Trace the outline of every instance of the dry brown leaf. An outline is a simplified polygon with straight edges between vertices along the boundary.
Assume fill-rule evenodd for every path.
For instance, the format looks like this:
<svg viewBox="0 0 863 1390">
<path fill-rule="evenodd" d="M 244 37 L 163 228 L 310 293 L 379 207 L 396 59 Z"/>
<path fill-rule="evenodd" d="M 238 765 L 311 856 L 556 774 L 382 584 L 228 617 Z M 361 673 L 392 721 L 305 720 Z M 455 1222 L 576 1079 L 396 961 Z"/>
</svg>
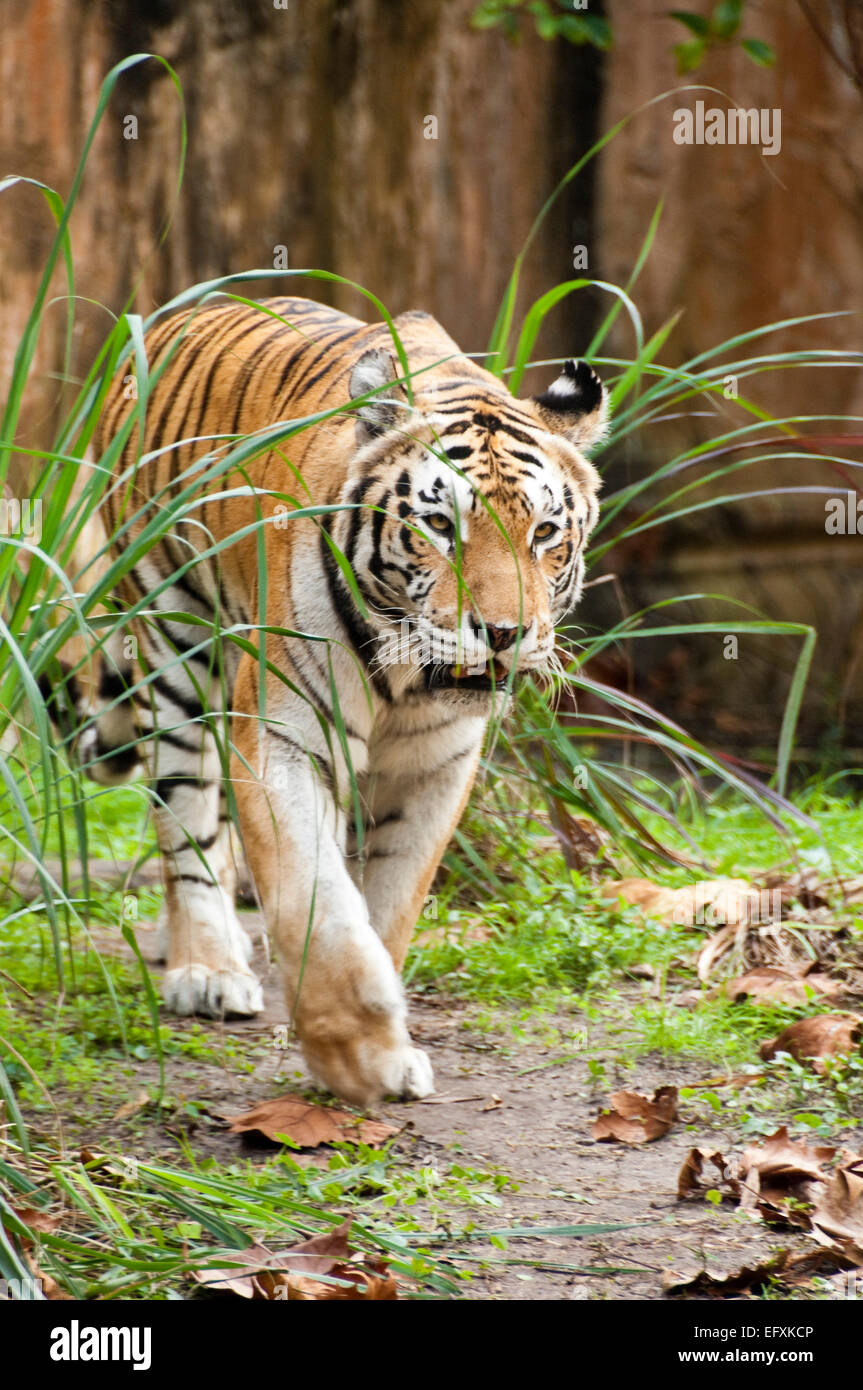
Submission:
<svg viewBox="0 0 863 1390">
<path fill-rule="evenodd" d="M 816 1275 L 823 1277 L 833 1275 L 840 1271 L 846 1271 L 858 1268 L 860 1261 L 847 1253 L 837 1245 L 822 1246 L 796 1254 L 789 1258 L 782 1276 L 783 1282 L 795 1288 L 807 1283 Z"/>
<path fill-rule="evenodd" d="M 706 996 L 699 990 L 685 990 L 672 996 L 669 1001 L 673 1006 L 682 1008 L 691 1009 L 697 1008 L 704 1000 Z"/>
<path fill-rule="evenodd" d="M 70 1301 L 72 1296 L 63 1290 L 57 1282 L 38 1265 L 32 1253 L 33 1241 L 27 1236 L 16 1236 L 21 1245 L 24 1259 L 34 1280 L 39 1280 L 43 1297 L 50 1301 Z M 15 1216 L 35 1234 L 50 1233 L 58 1227 L 61 1219 L 59 1215 L 52 1215 L 43 1209 L 26 1206 L 13 1209 Z M 4 1230 L 0 1223 L 0 1233 Z M 0 1294 L 4 1301 L 6 1295 Z"/>
<path fill-rule="evenodd" d="M 722 927 L 709 938 L 700 951 L 697 963 L 697 977 L 703 983 L 707 981 L 714 965 L 723 956 L 733 943 L 737 934 L 737 925 L 727 925 Z"/>
<path fill-rule="evenodd" d="M 44 1271 L 37 1263 L 31 1254 L 25 1251 L 24 1257 L 34 1279 L 39 1280 L 43 1297 L 49 1301 L 73 1301 L 73 1297 L 58 1284 L 53 1277 Z"/>
<path fill-rule="evenodd" d="M 631 978 L 653 981 L 656 977 L 656 972 L 653 966 L 647 963 L 636 963 L 630 966 L 624 968 L 624 974 Z"/>
<path fill-rule="evenodd" d="M 607 899 L 618 900 L 628 905 L 647 908 L 650 903 L 663 893 L 669 891 L 646 879 L 634 878 L 608 881 L 600 887 L 600 895 Z"/>
<path fill-rule="evenodd" d="M 639 907 L 645 914 L 659 919 L 667 925 L 713 925 L 746 923 L 760 908 L 760 897 L 757 889 L 743 879 L 722 878 L 701 880 L 677 889 L 666 888 L 644 879 L 632 878 L 607 883 L 602 889 L 603 897 L 623 900 L 627 905 Z"/>
<path fill-rule="evenodd" d="M 240 1252 L 220 1252 L 220 1257 L 231 1260 L 223 1266 L 193 1271 L 193 1277 L 198 1283 L 222 1293 L 232 1293 L 239 1297 L 250 1299 L 256 1296 L 255 1280 L 259 1272 L 276 1256 L 262 1245 L 255 1244 Z"/>
<path fill-rule="evenodd" d="M 739 1166 L 741 1185 L 741 1209 L 759 1214 L 768 1224 L 782 1223 L 808 1230 L 811 1224 L 810 1213 L 819 1196 L 819 1189 L 829 1178 L 822 1165 L 836 1154 L 835 1148 L 828 1146 L 811 1147 L 802 1142 L 790 1140 L 785 1126 L 759 1144 L 751 1146 L 744 1151 Z"/>
<path fill-rule="evenodd" d="M 21 1221 L 32 1231 L 39 1233 L 53 1232 L 60 1223 L 60 1216 L 52 1215 L 44 1210 L 31 1207 L 12 1208 L 15 1215 Z"/>
<path fill-rule="evenodd" d="M 863 901 L 863 876 L 857 876 L 837 881 L 846 903 L 851 904 L 858 903 Z"/>
<path fill-rule="evenodd" d="M 835 995 L 841 991 L 841 983 L 815 971 L 804 976 L 774 967 L 764 966 L 752 970 L 724 984 L 724 993 L 735 1002 L 748 998 L 773 1002 L 804 1003 L 811 999 L 813 994 L 826 996 Z"/>
<path fill-rule="evenodd" d="M 775 1278 L 782 1274 L 787 1264 L 788 1251 L 782 1250 L 772 1257 L 754 1266 L 745 1266 L 738 1271 L 727 1274 L 713 1273 L 703 1270 L 687 1275 L 676 1275 L 670 1272 L 663 1275 L 663 1291 L 669 1297 L 726 1297 L 762 1288 Z"/>
<path fill-rule="evenodd" d="M 767 1072 L 761 1071 L 742 1074 L 717 1076 L 708 1078 L 698 1083 L 698 1087 L 714 1089 L 727 1086 L 737 1089 L 754 1082 L 762 1080 Z"/>
<path fill-rule="evenodd" d="M 262 1102 L 251 1110 L 239 1116 L 227 1117 L 231 1133 L 259 1133 L 274 1142 L 279 1142 L 280 1136 L 286 1136 L 303 1148 L 314 1148 L 326 1144 L 350 1141 L 372 1144 L 380 1143 L 398 1132 L 396 1128 L 380 1122 L 363 1119 L 346 1112 L 316 1104 L 293 1094 Z"/>
<path fill-rule="evenodd" d="M 596 877 L 604 852 L 604 848 L 611 838 L 596 822 L 584 817 L 573 816 L 563 802 L 553 798 L 548 805 L 551 826 L 568 868 L 586 873 L 592 877 Z"/>
<path fill-rule="evenodd" d="M 812 1061 L 815 1070 L 824 1071 L 824 1057 L 847 1055 L 857 1050 L 863 1031 L 863 1018 L 856 1015 L 836 1013 L 813 1016 L 799 1020 L 787 1028 L 774 1039 L 763 1043 L 759 1049 L 762 1060 L 771 1060 L 779 1052 L 787 1053 L 799 1061 Z"/>
<path fill-rule="evenodd" d="M 275 1252 L 257 1244 L 236 1255 L 236 1265 L 197 1271 L 193 1277 L 206 1288 L 250 1299 L 273 1301 L 396 1300 L 398 1296 L 395 1281 L 383 1261 L 366 1254 L 352 1255 L 348 1241 L 352 1223 L 348 1220 L 331 1230 L 281 1252 Z M 316 1277 L 322 1275 L 343 1281 L 343 1286 L 327 1283 Z"/>
<path fill-rule="evenodd" d="M 150 1097 L 147 1089 L 140 1089 L 135 1097 L 122 1105 L 112 1117 L 115 1121 L 131 1117 L 150 1103 Z"/>
<path fill-rule="evenodd" d="M 652 1098 L 633 1092 L 624 1090 L 612 1094 L 610 1098 L 610 1109 L 597 1118 L 593 1126 L 593 1138 L 598 1141 L 618 1141 L 629 1144 L 637 1144 L 653 1141 L 663 1136 L 669 1131 L 677 1117 L 677 1087 L 665 1086 L 656 1090 Z"/>
<path fill-rule="evenodd" d="M 790 910 L 795 902 L 807 912 L 823 909 L 829 905 L 829 896 L 832 886 L 830 881 L 822 882 L 818 868 L 811 865 L 790 874 L 783 869 L 767 873 L 761 881 L 768 891 L 779 891 L 784 909 Z"/>
<path fill-rule="evenodd" d="M 723 1195 L 731 1200 L 739 1199 L 740 1187 L 722 1153 L 697 1147 L 690 1150 L 678 1174 L 677 1195 L 679 1200 L 684 1200 L 694 1194 L 702 1194 L 710 1188 L 723 1190 Z M 718 1172 L 718 1179 L 713 1179 L 708 1172 L 708 1177 L 701 1179 L 705 1163 L 711 1164 Z"/>
<path fill-rule="evenodd" d="M 859 1250 L 863 1245 L 863 1157 L 846 1154 L 818 1195 L 811 1217 L 814 1231 L 844 1245 L 846 1250 L 851 1243 Z"/>
</svg>

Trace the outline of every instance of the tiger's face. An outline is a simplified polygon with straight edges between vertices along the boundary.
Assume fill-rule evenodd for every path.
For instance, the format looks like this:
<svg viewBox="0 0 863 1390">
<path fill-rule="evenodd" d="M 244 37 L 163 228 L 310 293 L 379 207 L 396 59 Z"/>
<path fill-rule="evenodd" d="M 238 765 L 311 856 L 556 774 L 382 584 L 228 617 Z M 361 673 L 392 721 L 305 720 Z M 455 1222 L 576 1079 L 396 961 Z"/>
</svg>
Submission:
<svg viewBox="0 0 863 1390">
<path fill-rule="evenodd" d="M 518 402 L 490 376 L 453 378 L 416 392 L 412 412 L 395 383 L 396 365 L 387 352 L 365 353 L 351 375 L 352 397 L 388 387 L 384 394 L 361 405 L 358 420 L 359 451 L 345 498 L 369 509 L 366 525 L 346 523 L 346 553 L 384 644 L 382 663 L 420 666 L 426 687 L 486 691 L 506 685 L 514 673 L 548 670 L 555 649 L 555 626 L 581 596 L 585 542 L 596 520 L 599 476 L 580 451 L 602 436 L 606 414 L 606 390 L 588 365 L 570 362 L 543 397 Z"/>
</svg>

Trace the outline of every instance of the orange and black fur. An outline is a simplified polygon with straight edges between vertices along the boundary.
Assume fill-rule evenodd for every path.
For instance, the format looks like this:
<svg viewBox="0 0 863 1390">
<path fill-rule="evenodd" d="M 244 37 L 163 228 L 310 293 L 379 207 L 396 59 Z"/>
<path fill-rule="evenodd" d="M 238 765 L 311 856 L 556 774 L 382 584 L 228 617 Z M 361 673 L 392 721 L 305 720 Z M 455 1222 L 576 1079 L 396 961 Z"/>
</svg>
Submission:
<svg viewBox="0 0 863 1390">
<path fill-rule="evenodd" d="M 542 397 L 517 401 L 502 382 L 469 359 L 428 314 L 408 312 L 395 323 L 409 360 L 412 401 L 386 324 L 371 325 L 303 299 L 279 298 L 261 308 L 224 303 L 159 323 L 146 339 L 151 386 L 143 436 L 134 418 L 117 470 L 131 478 L 111 491 L 103 508 L 109 535 L 140 514 L 114 545 L 119 550 L 156 516 L 160 501 L 192 483 L 227 437 L 246 436 L 289 420 L 335 411 L 224 476 L 131 568 L 117 597 L 126 610 L 141 604 L 149 613 L 131 625 L 147 684 L 121 699 L 135 677 L 118 631 L 102 681 L 102 711 L 83 750 L 97 779 L 110 782 L 130 774 L 137 737 L 154 787 L 155 819 L 165 878 L 166 1004 L 177 1013 L 252 1014 L 261 1008 L 261 987 L 248 965 L 248 941 L 235 912 L 229 817 L 214 724 L 231 715 L 231 780 L 244 848 L 284 973 L 287 1000 L 310 1067 L 322 1084 L 363 1104 L 385 1092 L 422 1097 L 434 1088 L 429 1058 L 411 1042 L 399 974 L 423 900 L 471 789 L 489 716 L 519 673 L 547 671 L 554 661 L 555 627 L 581 594 L 584 544 L 597 516 L 598 475 L 583 454 L 605 428 L 605 391 L 590 367 L 570 361 Z M 119 376 L 107 398 L 98 450 L 102 453 L 138 407 Z M 212 628 L 183 621 L 182 613 L 243 635 L 254 654 L 227 638 L 207 640 Z M 196 558 L 230 536 L 236 539 L 217 555 Z M 270 664 L 261 692 L 260 641 Z M 336 510 L 302 517 L 298 510 L 323 506 Z"/>
</svg>

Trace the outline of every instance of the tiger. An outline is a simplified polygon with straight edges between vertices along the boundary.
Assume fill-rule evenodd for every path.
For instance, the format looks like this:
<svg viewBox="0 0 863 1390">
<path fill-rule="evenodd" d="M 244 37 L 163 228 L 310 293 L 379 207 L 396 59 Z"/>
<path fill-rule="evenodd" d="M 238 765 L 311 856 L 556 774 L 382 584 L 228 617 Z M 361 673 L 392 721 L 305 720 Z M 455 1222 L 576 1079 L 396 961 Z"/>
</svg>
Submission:
<svg viewBox="0 0 863 1390">
<path fill-rule="evenodd" d="M 597 520 L 600 476 L 586 454 L 607 432 L 608 391 L 588 363 L 568 359 L 543 395 L 517 400 L 503 380 L 463 352 L 434 318 L 418 310 L 372 324 L 308 299 L 285 296 L 257 302 L 223 299 L 158 319 L 144 337 L 149 388 L 144 413 L 121 368 L 107 392 L 94 445 L 97 459 L 127 430 L 101 510 L 117 557 L 220 449 L 260 432 L 258 453 L 200 488 L 193 505 L 130 564 L 113 598 L 131 616 L 105 643 L 97 709 L 78 750 L 93 779 L 111 785 L 145 769 L 164 881 L 164 1004 L 175 1015 L 252 1016 L 262 1010 L 262 986 L 250 966 L 250 941 L 236 910 L 233 816 L 281 969 L 289 1015 L 314 1083 L 362 1108 L 388 1096 L 419 1100 L 435 1089 L 431 1059 L 411 1038 L 401 974 L 412 933 L 475 780 L 488 724 L 523 675 L 548 673 L 555 661 L 556 626 L 582 596 L 586 541 Z M 294 420 L 307 424 L 268 446 L 269 427 Z"/>
</svg>

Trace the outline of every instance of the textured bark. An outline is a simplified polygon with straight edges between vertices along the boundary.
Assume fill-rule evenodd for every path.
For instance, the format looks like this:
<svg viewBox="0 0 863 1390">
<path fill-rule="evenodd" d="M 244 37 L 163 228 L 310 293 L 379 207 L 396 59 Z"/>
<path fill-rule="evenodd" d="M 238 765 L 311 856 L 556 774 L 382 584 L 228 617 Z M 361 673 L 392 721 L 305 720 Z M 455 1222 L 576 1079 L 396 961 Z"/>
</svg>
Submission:
<svg viewBox="0 0 863 1390">
<path fill-rule="evenodd" d="M 607 65 L 601 124 L 603 129 L 663 91 L 694 82 L 720 89 L 729 100 L 707 90 L 676 95 L 640 114 L 608 148 L 600 164 L 597 215 L 598 256 L 606 279 L 624 281 L 660 196 L 666 198 L 659 235 L 634 293 L 649 333 L 680 309 L 683 315 L 662 357 L 678 363 L 740 333 L 793 316 L 863 309 L 863 100 L 854 79 L 853 55 L 838 26 L 837 13 L 854 8 L 839 0 L 809 5 L 841 47 L 838 60 L 817 37 L 800 6 L 779 0 L 747 5 L 745 31 L 769 40 L 779 56 L 774 70 L 759 69 L 736 47 L 713 51 L 695 74 L 680 79 L 670 49 L 682 37 L 679 23 L 658 18 L 653 0 L 610 0 L 608 7 L 617 42 Z M 775 618 L 813 622 L 819 628 L 819 655 L 812 678 L 805 731 L 811 741 L 830 731 L 837 707 L 848 717 L 847 738 L 860 749 L 863 739 L 863 538 L 826 536 L 824 495 L 779 495 L 775 489 L 804 483 L 843 493 L 855 473 L 808 461 L 750 468 L 716 491 L 763 489 L 768 495 L 743 505 L 698 514 L 674 530 L 652 533 L 613 557 L 630 607 L 678 593 L 701 591 L 727 593 Z M 721 637 L 655 645 L 639 655 L 649 694 L 708 734 L 748 742 L 775 734 L 798 640 L 744 638 L 736 666 L 724 660 Z M 863 373 L 849 370 L 798 369 L 763 375 L 740 384 L 740 391 L 774 414 L 863 414 Z M 672 141 L 673 111 L 701 99 L 710 105 L 782 109 L 782 152 L 764 159 L 753 146 L 680 146 Z M 615 462 L 614 478 L 636 477 L 688 443 L 745 421 L 740 409 L 715 396 L 692 407 L 716 414 L 711 422 L 694 418 L 643 432 Z M 740 357 L 807 347 L 860 350 L 860 318 L 838 317 L 759 339 L 739 350 Z M 597 591 L 592 614 L 600 622 L 614 613 L 610 585 Z M 732 610 L 693 604 L 678 617 L 695 621 Z M 622 322 L 613 344 L 621 353 L 633 351 Z"/>
<path fill-rule="evenodd" d="M 484 349 L 510 268 L 539 207 L 569 163 L 590 143 L 596 86 L 579 87 L 580 55 L 529 36 L 521 46 L 468 28 L 474 0 L 290 0 L 286 10 L 266 0 L 100 0 L 1 1 L 3 102 L 0 111 L 1 164 L 67 192 L 103 75 L 114 62 L 134 51 L 159 52 L 175 66 L 183 85 L 190 132 L 186 174 L 168 236 L 160 247 L 158 236 L 175 198 L 180 148 L 179 100 L 165 70 L 153 61 L 124 75 L 94 144 L 72 228 L 79 293 L 106 306 L 78 305 L 75 366 L 82 367 L 134 288 L 134 308 L 146 312 L 197 280 L 274 264 L 275 247 L 285 246 L 291 267 L 332 270 L 375 291 L 393 313 L 419 306 L 437 315 L 467 352 Z M 20 189 L 0 199 L 0 292 L 6 307 L 0 323 L 0 375 L 6 379 L 52 232 L 51 218 L 35 189 Z M 578 211 L 575 192 L 562 202 L 538 239 L 525 274 L 524 302 L 568 274 Z M 62 362 L 63 307 L 57 304 L 47 316 L 39 360 L 43 375 L 30 399 L 30 421 L 43 419 L 58 389 L 48 377 Z M 304 280 L 300 292 L 373 317 L 374 308 L 348 288 Z M 543 345 L 549 353 L 579 352 L 573 306 L 558 312 Z M 127 116 L 137 117 L 137 139 L 123 138 Z M 270 281 L 257 291 L 275 293 L 287 282 Z M 437 139 L 426 138 L 429 116 L 437 122 Z"/>
</svg>

